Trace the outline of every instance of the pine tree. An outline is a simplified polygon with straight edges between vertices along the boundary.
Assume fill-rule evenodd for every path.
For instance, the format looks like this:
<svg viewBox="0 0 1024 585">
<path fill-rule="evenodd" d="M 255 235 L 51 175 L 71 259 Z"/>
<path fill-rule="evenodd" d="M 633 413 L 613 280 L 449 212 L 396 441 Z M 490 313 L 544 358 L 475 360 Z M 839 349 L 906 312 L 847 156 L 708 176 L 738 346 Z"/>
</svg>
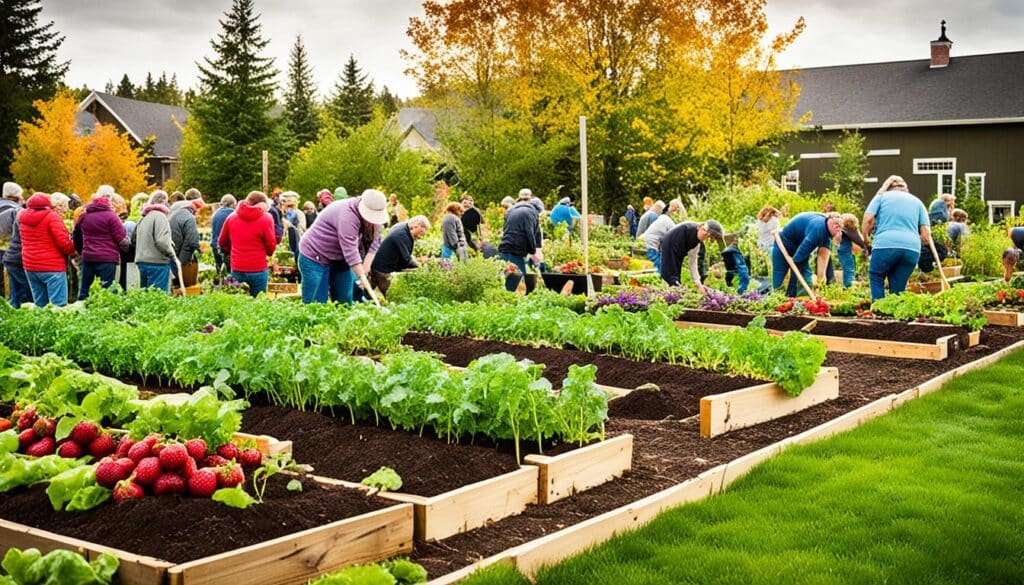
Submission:
<svg viewBox="0 0 1024 585">
<path fill-rule="evenodd" d="M 148 72 L 144 85 L 140 87 L 136 93 L 137 99 L 144 101 L 155 101 L 156 93 L 156 88 L 152 73 Z"/>
<path fill-rule="evenodd" d="M 390 93 L 389 89 L 385 86 L 383 86 L 380 93 L 376 97 L 376 102 L 380 107 L 384 114 L 389 116 L 398 112 L 400 101 L 398 97 Z"/>
<path fill-rule="evenodd" d="M 362 73 L 354 57 L 351 54 L 343 72 L 335 85 L 334 94 L 328 107 L 329 114 L 340 126 L 345 134 L 367 123 L 372 119 L 373 113 L 374 92 L 372 82 L 367 82 L 367 75 Z"/>
<path fill-rule="evenodd" d="M 104 93 L 110 94 L 114 94 L 116 88 L 115 87 L 112 81 L 108 79 L 108 80 L 105 85 L 104 89 Z"/>
<path fill-rule="evenodd" d="M 135 99 L 135 88 L 128 76 L 124 74 L 115 91 L 115 95 L 131 99 Z"/>
<path fill-rule="evenodd" d="M 260 56 L 269 42 L 262 35 L 252 0 L 233 0 L 232 7 L 221 22 L 222 29 L 211 43 L 215 54 L 198 65 L 200 73 L 200 91 L 192 106 L 192 111 L 181 153 L 183 182 L 209 193 L 244 193 L 261 185 L 261 151 L 267 150 L 274 154 L 275 163 L 282 154 L 277 146 L 281 137 L 277 123 L 268 116 L 268 111 L 274 104 L 275 78 L 277 74 L 271 58 Z"/>
<path fill-rule="evenodd" d="M 285 107 L 284 118 L 295 150 L 301 148 L 316 139 L 320 124 L 314 99 L 316 90 L 313 79 L 312 70 L 308 60 L 308 55 L 302 42 L 301 36 L 297 36 L 290 57 L 288 77 L 288 87 L 285 97 Z"/>
<path fill-rule="evenodd" d="M 57 50 L 65 38 L 53 29 L 53 21 L 41 25 L 38 19 L 42 8 L 40 0 L 4 0 L 0 5 L 0 71 L 0 150 L 0 178 L 10 178 L 9 169 L 18 135 L 19 123 L 36 118 L 33 100 L 52 98 L 68 67 L 68 62 L 57 62 Z"/>
</svg>

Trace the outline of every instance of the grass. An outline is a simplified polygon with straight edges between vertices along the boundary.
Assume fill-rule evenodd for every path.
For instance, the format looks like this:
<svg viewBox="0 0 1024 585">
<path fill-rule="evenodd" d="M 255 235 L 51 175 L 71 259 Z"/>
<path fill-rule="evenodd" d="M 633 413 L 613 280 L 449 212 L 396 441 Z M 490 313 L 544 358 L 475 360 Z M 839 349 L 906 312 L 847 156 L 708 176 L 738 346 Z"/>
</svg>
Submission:
<svg viewBox="0 0 1024 585">
<path fill-rule="evenodd" d="M 538 584 L 628 585 L 674 583 L 930 583 L 1024 583 L 1024 389 L 1024 351 L 1019 351 L 995 364 L 952 381 L 939 392 L 908 403 L 895 412 L 820 443 L 791 449 L 759 466 L 719 496 L 668 511 L 648 525 L 537 574 Z M 525 584 L 524 578 L 506 566 L 482 571 L 465 583 L 478 584 Z"/>
</svg>

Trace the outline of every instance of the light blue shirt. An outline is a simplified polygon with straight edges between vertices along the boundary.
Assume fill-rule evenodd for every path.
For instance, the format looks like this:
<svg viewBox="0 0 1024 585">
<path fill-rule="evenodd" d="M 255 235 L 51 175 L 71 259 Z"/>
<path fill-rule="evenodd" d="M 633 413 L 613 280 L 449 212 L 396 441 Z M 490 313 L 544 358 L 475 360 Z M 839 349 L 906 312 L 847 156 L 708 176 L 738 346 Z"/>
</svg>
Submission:
<svg viewBox="0 0 1024 585">
<path fill-rule="evenodd" d="M 925 205 L 915 195 L 902 191 L 890 191 L 874 196 L 865 213 L 874 215 L 876 219 L 872 245 L 874 249 L 893 248 L 920 251 L 922 244 L 920 237 L 920 226 L 931 226 Z"/>
<path fill-rule="evenodd" d="M 558 204 L 552 210 L 549 216 L 550 221 L 556 226 L 560 223 L 564 223 L 571 229 L 572 225 L 572 221 L 581 218 L 580 213 L 568 205 Z"/>
</svg>

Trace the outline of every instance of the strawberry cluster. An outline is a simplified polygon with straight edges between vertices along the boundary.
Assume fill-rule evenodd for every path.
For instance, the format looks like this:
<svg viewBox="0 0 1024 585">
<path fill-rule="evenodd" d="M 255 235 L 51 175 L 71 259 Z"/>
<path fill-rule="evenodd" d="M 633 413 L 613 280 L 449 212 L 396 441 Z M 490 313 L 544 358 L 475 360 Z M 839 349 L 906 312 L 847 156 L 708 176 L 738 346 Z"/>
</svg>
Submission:
<svg viewBox="0 0 1024 585">
<path fill-rule="evenodd" d="M 120 441 L 114 454 L 99 461 L 95 473 L 97 484 L 113 489 L 113 498 L 117 503 L 150 495 L 159 496 L 178 494 L 209 499 L 218 489 L 240 486 L 245 480 L 244 470 L 251 470 L 262 465 L 262 453 L 256 448 L 241 450 L 234 442 L 223 445 L 210 452 L 203 439 L 192 439 L 183 443 L 166 439 L 158 434 L 152 434 L 138 441 L 126 437 Z"/>
<path fill-rule="evenodd" d="M 563 274 L 574 274 L 576 275 L 585 274 L 585 268 L 583 262 L 577 261 L 573 261 L 561 265 L 557 267 L 557 270 Z M 600 273 L 600 267 L 595 265 L 590 267 L 592 273 Z"/>
<path fill-rule="evenodd" d="M 775 311 L 779 313 L 808 314 L 822 316 L 828 316 L 830 313 L 830 305 L 820 296 L 817 300 L 810 300 L 802 301 L 791 298 L 780 305 L 776 306 Z"/>
<path fill-rule="evenodd" d="M 89 455 L 97 459 L 109 455 L 115 451 L 116 443 L 110 435 L 101 432 L 98 426 L 88 422 L 79 422 L 74 428 L 68 438 L 58 441 L 55 437 L 57 426 L 57 419 L 38 415 L 34 407 L 29 406 L 22 409 L 16 408 L 10 419 L 0 419 L 0 432 L 16 427 L 19 432 L 19 452 L 36 457 L 42 457 L 56 453 L 65 458 L 77 458 Z"/>
</svg>

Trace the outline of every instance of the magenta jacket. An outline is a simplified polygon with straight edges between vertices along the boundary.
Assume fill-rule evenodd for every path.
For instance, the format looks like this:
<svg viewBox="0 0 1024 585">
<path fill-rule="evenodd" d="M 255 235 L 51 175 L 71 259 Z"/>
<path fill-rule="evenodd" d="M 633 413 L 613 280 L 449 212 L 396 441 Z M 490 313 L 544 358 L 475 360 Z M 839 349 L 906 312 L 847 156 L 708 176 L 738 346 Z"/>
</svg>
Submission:
<svg viewBox="0 0 1024 585">
<path fill-rule="evenodd" d="M 105 263 L 120 263 L 120 250 L 127 250 L 130 242 L 122 223 L 120 219 L 113 210 L 109 200 L 105 198 L 98 198 L 88 204 L 74 227 L 73 236 L 74 241 L 83 261 Z"/>
</svg>

